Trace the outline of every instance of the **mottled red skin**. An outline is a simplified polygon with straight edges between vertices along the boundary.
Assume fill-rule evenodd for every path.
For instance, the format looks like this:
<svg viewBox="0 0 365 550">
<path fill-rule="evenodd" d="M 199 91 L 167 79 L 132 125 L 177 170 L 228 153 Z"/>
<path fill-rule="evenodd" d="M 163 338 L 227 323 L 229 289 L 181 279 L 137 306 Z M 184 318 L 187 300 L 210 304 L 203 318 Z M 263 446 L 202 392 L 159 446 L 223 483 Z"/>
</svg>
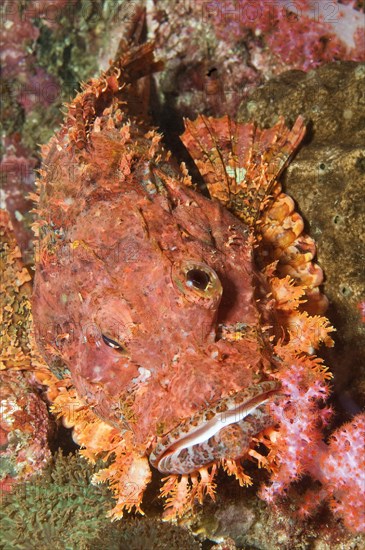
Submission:
<svg viewBox="0 0 365 550">
<path fill-rule="evenodd" d="M 216 201 L 210 200 L 182 184 L 183 178 L 156 140 L 156 134 L 146 135 L 147 128 L 131 119 L 130 138 L 121 138 L 120 129 L 130 119 L 115 108 L 104 112 L 104 103 L 96 128 L 91 128 L 87 147 L 75 147 L 72 132 L 66 133 L 67 126 L 52 140 L 44 159 L 40 193 L 40 214 L 43 226 L 40 231 L 39 260 L 36 271 L 33 307 L 38 342 L 51 367 L 61 361 L 69 370 L 76 388 L 102 419 L 123 429 L 127 426 L 134 431 L 136 442 L 146 445 L 198 410 L 223 396 L 246 387 L 264 376 L 265 341 L 260 332 L 259 313 L 255 293 L 264 279 L 254 266 L 252 255 L 253 240 L 249 229 Z M 223 288 L 222 300 L 217 295 L 203 304 L 192 300 L 187 288 L 185 294 L 176 285 L 183 262 L 192 260 L 204 263 L 217 273 Z M 221 339 L 217 331 L 221 324 L 245 323 L 249 325 L 246 336 L 236 343 Z M 107 347 L 101 334 L 123 344 L 124 352 Z M 145 190 L 146 184 L 155 189 L 151 194 Z"/>
</svg>

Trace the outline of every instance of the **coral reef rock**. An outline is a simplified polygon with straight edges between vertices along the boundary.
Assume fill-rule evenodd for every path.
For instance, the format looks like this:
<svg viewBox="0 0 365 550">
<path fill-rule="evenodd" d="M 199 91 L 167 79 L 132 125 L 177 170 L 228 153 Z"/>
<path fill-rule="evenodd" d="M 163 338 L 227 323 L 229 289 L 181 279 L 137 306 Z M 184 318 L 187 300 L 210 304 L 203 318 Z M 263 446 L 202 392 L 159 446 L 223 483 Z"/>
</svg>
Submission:
<svg viewBox="0 0 365 550">
<path fill-rule="evenodd" d="M 364 202 L 365 167 L 365 118 L 364 114 L 365 98 L 365 64 L 352 62 L 333 62 L 310 72 L 290 71 L 282 74 L 256 90 L 240 107 L 239 120 L 244 121 L 253 119 L 264 125 L 272 125 L 280 114 L 293 121 L 300 112 L 304 116 L 311 130 L 307 134 L 306 142 L 288 168 L 284 181 L 285 190 L 297 201 L 304 218 L 308 223 L 311 236 L 316 240 L 319 263 L 325 268 L 325 280 L 324 289 L 331 305 L 327 315 L 337 330 L 335 337 L 336 347 L 323 353 L 335 376 L 334 383 L 336 396 L 345 414 L 349 416 L 358 411 L 365 401 L 365 332 L 359 304 L 364 298 L 364 277 L 362 267 L 365 261 L 365 215 L 362 206 Z"/>
<path fill-rule="evenodd" d="M 16 243 L 11 222 L 7 213 L 0 209 L 0 235 L 1 239 L 0 264 L 2 274 L 0 300 L 1 307 L 0 316 L 0 370 L 1 374 L 0 395 L 1 406 L 0 423 L 0 487 L 2 491 L 7 491 L 15 484 L 26 479 L 43 468 L 50 456 L 47 438 L 51 425 L 46 405 L 40 394 L 39 387 L 34 380 L 33 372 L 37 367 L 41 368 L 45 365 L 37 353 L 32 336 L 32 320 L 30 307 L 31 277 L 26 267 L 22 263 L 20 250 Z"/>
</svg>

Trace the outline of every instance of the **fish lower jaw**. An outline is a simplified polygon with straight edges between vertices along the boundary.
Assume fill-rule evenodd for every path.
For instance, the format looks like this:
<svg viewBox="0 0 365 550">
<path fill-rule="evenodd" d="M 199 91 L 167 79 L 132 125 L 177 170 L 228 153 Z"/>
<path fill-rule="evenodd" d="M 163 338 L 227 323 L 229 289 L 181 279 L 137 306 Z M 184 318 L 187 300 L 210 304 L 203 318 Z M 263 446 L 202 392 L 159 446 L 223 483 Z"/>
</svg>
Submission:
<svg viewBox="0 0 365 550">
<path fill-rule="evenodd" d="M 196 414 L 190 419 L 186 420 L 165 436 L 160 439 L 150 456 L 150 463 L 162 473 L 182 475 L 192 473 L 209 464 L 225 459 L 236 459 L 244 455 L 248 451 L 253 437 L 273 423 L 266 405 L 268 401 L 279 394 L 280 384 L 275 381 L 267 381 L 250 387 L 232 396 L 223 398 L 209 408 Z"/>
</svg>

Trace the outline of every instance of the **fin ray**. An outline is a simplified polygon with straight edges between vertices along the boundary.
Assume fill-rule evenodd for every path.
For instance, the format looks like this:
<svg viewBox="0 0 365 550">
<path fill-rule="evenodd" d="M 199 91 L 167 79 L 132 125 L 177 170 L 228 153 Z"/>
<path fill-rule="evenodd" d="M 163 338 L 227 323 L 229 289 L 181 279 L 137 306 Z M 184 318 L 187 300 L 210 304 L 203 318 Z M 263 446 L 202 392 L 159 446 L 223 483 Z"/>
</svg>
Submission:
<svg viewBox="0 0 365 550">
<path fill-rule="evenodd" d="M 275 190 L 276 181 L 304 136 L 305 128 L 303 118 L 299 116 L 291 131 L 286 127 L 282 116 L 272 128 L 260 130 L 253 123 L 245 124 L 235 122 L 227 116 L 215 119 L 211 117 L 200 116 L 194 121 L 185 120 L 185 131 L 181 138 L 185 146 L 193 158 L 205 182 L 212 197 L 218 199 L 249 226 L 255 226 L 271 197 L 271 193 Z"/>
</svg>

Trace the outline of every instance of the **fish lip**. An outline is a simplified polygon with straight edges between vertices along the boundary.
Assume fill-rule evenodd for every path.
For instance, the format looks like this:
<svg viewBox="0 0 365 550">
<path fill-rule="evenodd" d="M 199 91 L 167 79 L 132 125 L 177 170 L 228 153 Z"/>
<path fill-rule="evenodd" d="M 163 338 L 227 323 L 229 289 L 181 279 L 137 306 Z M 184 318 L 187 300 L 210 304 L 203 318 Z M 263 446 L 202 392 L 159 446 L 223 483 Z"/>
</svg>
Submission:
<svg viewBox="0 0 365 550">
<path fill-rule="evenodd" d="M 177 452 L 179 453 L 184 449 L 204 443 L 217 434 L 222 428 L 241 421 L 259 407 L 280 394 L 281 384 L 275 380 L 268 380 L 248 387 L 244 390 L 238 391 L 215 402 L 209 407 L 199 411 L 189 418 L 185 419 L 169 432 L 158 439 L 149 457 L 150 463 L 162 473 L 166 474 L 181 473 L 172 471 L 164 466 L 164 459 Z M 191 473 L 199 468 L 194 469 L 183 473 Z"/>
</svg>

